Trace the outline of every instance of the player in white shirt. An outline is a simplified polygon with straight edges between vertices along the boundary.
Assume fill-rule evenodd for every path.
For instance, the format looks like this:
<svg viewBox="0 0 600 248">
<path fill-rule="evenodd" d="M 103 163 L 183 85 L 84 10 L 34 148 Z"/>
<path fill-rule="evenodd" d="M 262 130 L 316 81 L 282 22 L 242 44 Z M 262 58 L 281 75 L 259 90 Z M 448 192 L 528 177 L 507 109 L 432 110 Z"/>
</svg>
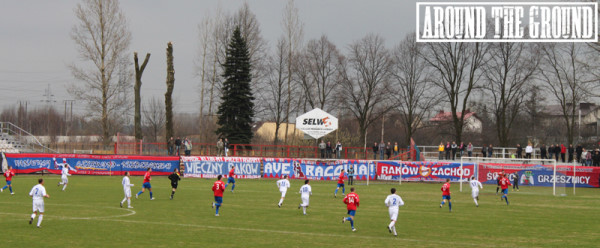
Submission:
<svg viewBox="0 0 600 248">
<path fill-rule="evenodd" d="M 41 223 L 43 219 L 44 207 L 44 202 L 43 197 L 49 198 L 50 197 L 46 192 L 46 190 L 44 186 L 43 187 L 44 182 L 41 178 L 37 180 L 39 184 L 35 185 L 32 189 L 29 194 L 29 196 L 33 198 L 33 212 L 30 219 L 29 224 L 33 224 L 32 223 L 36 215 L 39 211 L 39 214 L 37 226 L 39 228 L 41 227 Z"/>
<path fill-rule="evenodd" d="M 391 233 L 393 232 L 394 236 L 397 236 L 397 234 L 395 226 L 397 219 L 399 207 L 404 205 L 404 203 L 402 199 L 399 195 L 395 194 L 396 193 L 396 189 L 395 188 L 391 188 L 391 194 L 387 196 L 387 197 L 384 203 L 388 208 L 390 218 L 391 222 L 390 223 L 387 227 L 388 227 L 388 231 Z"/>
<path fill-rule="evenodd" d="M 277 181 L 277 185 L 281 193 L 281 197 L 279 203 L 278 202 L 278 207 L 282 207 L 281 206 L 283 202 L 287 191 L 290 187 L 290 183 L 286 174 L 284 177 L 284 178 Z"/>
<path fill-rule="evenodd" d="M 125 175 L 122 180 L 123 190 L 124 188 L 124 193 L 125 197 L 123 199 L 120 203 L 120 207 L 123 207 L 123 204 L 126 200 L 127 202 L 128 208 L 133 208 L 130 203 L 131 203 L 130 198 L 131 200 L 131 187 L 135 185 L 133 184 L 131 184 L 129 179 L 130 173 L 127 171 L 125 174 Z"/>
<path fill-rule="evenodd" d="M 302 204 L 299 204 L 298 209 L 303 208 L 303 212 L 305 216 L 306 214 L 306 209 L 309 205 L 309 198 L 312 193 L 311 187 L 309 184 L 309 179 L 305 180 L 305 184 L 300 188 L 301 197 L 302 201 Z"/>
<path fill-rule="evenodd" d="M 71 170 L 76 171 L 67 163 L 65 158 L 63 158 L 63 163 L 57 163 L 55 158 L 54 157 L 54 162 L 57 168 L 58 167 L 62 167 L 61 170 L 61 181 L 56 185 L 58 186 L 63 185 L 62 191 L 64 191 L 66 189 L 68 182 L 68 176 L 72 175 L 70 173 L 69 175 L 69 170 Z"/>
<path fill-rule="evenodd" d="M 478 206 L 478 199 L 479 191 L 480 187 L 481 189 L 483 188 L 481 183 L 477 180 L 476 181 L 475 176 L 472 176 L 470 181 L 470 185 L 472 190 L 472 196 L 474 201 L 476 205 L 477 208 Z"/>
</svg>

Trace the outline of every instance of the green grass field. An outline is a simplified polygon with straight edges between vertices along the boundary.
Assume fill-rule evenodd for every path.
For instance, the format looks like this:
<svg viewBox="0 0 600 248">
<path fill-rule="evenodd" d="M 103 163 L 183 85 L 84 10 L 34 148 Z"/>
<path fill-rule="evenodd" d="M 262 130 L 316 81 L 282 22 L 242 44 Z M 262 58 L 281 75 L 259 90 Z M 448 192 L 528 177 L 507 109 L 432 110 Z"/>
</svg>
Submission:
<svg viewBox="0 0 600 248">
<path fill-rule="evenodd" d="M 68 188 L 64 193 L 56 185 L 60 176 L 44 176 L 50 198 L 45 200 L 46 213 L 40 230 L 28 224 L 32 203 L 28 195 L 29 191 L 37 182 L 38 176 L 17 176 L 12 180 L 16 194 L 12 196 L 6 191 L 0 194 L 0 241 L 3 247 L 253 247 L 390 247 L 394 246 L 413 247 L 481 247 L 598 247 L 600 225 L 600 198 L 598 189 L 577 189 L 577 196 L 555 197 L 551 195 L 551 188 L 539 187 L 522 187 L 520 192 L 510 192 L 510 207 L 498 199 L 494 185 L 485 185 L 480 196 L 480 207 L 476 209 L 466 184 L 462 193 L 455 182 L 452 186 L 453 212 L 449 213 L 447 207 L 439 209 L 441 184 L 404 183 L 400 186 L 388 184 L 370 185 L 355 185 L 362 201 L 355 219 L 356 232 L 352 232 L 348 223 L 340 223 L 347 212 L 340 196 L 333 198 L 335 182 L 311 181 L 313 192 L 307 217 L 297 207 L 301 200 L 298 191 L 303 182 L 293 179 L 282 209 L 277 207 L 280 194 L 273 180 L 238 180 L 235 193 L 226 192 L 219 218 L 215 216 L 211 204 L 213 198 L 211 188 L 214 181 L 206 179 L 182 179 L 174 200 L 169 200 L 170 185 L 166 177 L 153 177 L 152 185 L 156 200 L 150 201 L 147 191 L 138 199 L 132 198 L 133 211 L 118 206 L 123 196 L 120 177 L 71 176 Z M 397 187 L 406 205 L 400 209 L 397 225 L 398 237 L 394 237 L 387 232 L 388 212 L 383 202 L 391 187 Z M 142 177 L 131 177 L 133 194 L 140 190 Z"/>
</svg>

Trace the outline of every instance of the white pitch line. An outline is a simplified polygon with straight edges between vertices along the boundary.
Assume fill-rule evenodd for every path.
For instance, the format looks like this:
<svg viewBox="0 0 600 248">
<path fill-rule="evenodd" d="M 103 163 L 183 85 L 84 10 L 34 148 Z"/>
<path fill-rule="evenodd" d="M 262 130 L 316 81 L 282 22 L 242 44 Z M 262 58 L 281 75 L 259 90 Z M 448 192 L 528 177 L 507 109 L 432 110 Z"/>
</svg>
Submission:
<svg viewBox="0 0 600 248">
<path fill-rule="evenodd" d="M 126 208 L 106 207 L 102 207 L 100 208 L 111 209 L 115 209 L 128 211 L 129 213 L 118 215 L 103 216 L 83 217 L 81 217 L 59 216 L 45 213 L 44 216 L 48 218 L 66 219 L 81 220 L 95 220 L 107 218 L 117 218 L 130 216 L 135 214 L 137 213 L 133 210 Z M 52 204 L 44 204 L 47 205 L 67 206 L 76 207 L 92 207 L 88 205 L 63 204 L 56 204 L 50 203 Z M 0 212 L 0 214 L 5 215 L 28 215 L 30 214 L 12 213 Z M 13 203 L 12 204 L 28 205 L 30 204 Z M 96 207 L 98 206 L 93 206 Z"/>
<path fill-rule="evenodd" d="M 364 236 L 346 235 L 336 234 L 316 233 L 304 232 L 290 231 L 272 230 L 262 229 L 246 228 L 234 227 L 212 226 L 193 224 L 172 223 L 164 222 L 159 222 L 141 221 L 133 220 L 111 219 L 99 219 L 106 221 L 111 221 L 129 223 L 146 224 L 163 225 L 167 225 L 188 227 L 192 227 L 210 229 L 233 230 L 241 231 L 256 232 L 274 233 L 285 234 L 304 235 L 311 236 L 334 237 L 339 237 L 346 238 L 351 237 L 373 239 L 394 240 L 398 240 L 412 242 L 427 243 L 452 244 L 463 245 L 476 246 L 480 246 L 479 244 L 465 243 L 460 243 L 448 241 L 423 240 L 392 237 L 384 237 Z"/>
</svg>

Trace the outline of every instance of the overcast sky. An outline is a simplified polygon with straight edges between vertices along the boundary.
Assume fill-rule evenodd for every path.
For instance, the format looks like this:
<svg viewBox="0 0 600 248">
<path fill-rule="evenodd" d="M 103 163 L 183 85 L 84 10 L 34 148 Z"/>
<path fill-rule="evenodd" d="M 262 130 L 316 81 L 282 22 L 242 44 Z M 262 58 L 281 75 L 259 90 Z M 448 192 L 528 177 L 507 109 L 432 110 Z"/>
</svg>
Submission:
<svg viewBox="0 0 600 248">
<path fill-rule="evenodd" d="M 65 91 L 68 84 L 75 82 L 66 65 L 79 61 L 75 46 L 69 35 L 76 21 L 73 10 L 79 1 L 72 0 L 49 1 L 45 0 L 26 1 L 3 1 L 0 10 L 0 86 L 0 108 L 27 101 L 30 106 L 43 106 L 46 88 L 50 85 L 55 106 L 62 112 L 65 100 L 74 99 Z M 226 1 L 204 0 L 167 1 L 159 0 L 121 0 L 121 8 L 126 16 L 133 37 L 130 48 L 130 55 L 136 50 L 143 58 L 146 53 L 152 53 L 151 58 L 143 76 L 142 96 L 144 101 L 155 96 L 164 99 L 166 75 L 165 49 L 168 41 L 174 42 L 175 75 L 176 79 L 174 93 L 176 100 L 175 110 L 179 112 L 198 113 L 199 99 L 198 87 L 199 79 L 194 77 L 194 60 L 198 53 L 198 25 L 205 16 L 216 10 L 219 4 L 224 11 L 231 13 L 239 9 L 244 1 L 232 0 Z M 300 0 L 296 2 L 305 32 L 304 41 L 317 38 L 324 34 L 341 49 L 345 52 L 347 45 L 369 33 L 379 34 L 386 39 L 386 44 L 390 47 L 400 42 L 407 33 L 414 32 L 416 0 Z M 250 0 L 249 4 L 251 11 L 256 14 L 262 30 L 262 35 L 271 48 L 282 33 L 281 20 L 286 0 Z M 84 106 L 74 106 L 74 111 L 82 111 Z"/>
</svg>

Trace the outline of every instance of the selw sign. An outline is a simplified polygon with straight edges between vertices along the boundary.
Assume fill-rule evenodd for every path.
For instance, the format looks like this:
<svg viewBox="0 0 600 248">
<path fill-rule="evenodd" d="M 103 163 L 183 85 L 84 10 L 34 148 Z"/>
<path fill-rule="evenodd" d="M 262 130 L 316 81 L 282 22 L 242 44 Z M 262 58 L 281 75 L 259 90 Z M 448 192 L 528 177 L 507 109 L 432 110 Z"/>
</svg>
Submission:
<svg viewBox="0 0 600 248">
<path fill-rule="evenodd" d="M 316 108 L 296 118 L 296 128 L 302 131 L 306 134 L 316 139 L 326 135 L 331 132 L 336 130 L 338 127 L 338 119 L 326 112 L 318 108 Z"/>
</svg>

